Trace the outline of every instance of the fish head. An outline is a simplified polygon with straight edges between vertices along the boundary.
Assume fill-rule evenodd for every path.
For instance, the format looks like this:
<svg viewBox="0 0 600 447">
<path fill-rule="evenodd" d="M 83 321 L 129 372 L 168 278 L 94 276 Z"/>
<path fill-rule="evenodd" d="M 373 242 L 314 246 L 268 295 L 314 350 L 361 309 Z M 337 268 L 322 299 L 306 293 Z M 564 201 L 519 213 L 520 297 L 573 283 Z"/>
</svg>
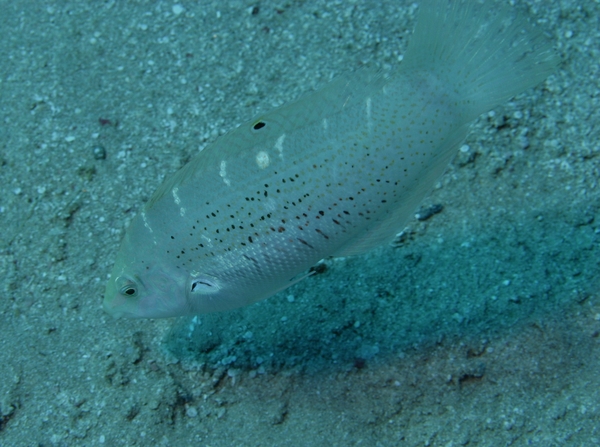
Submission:
<svg viewBox="0 0 600 447">
<path fill-rule="evenodd" d="M 105 311 L 115 317 L 142 318 L 158 318 L 178 316 L 189 314 L 189 304 L 185 290 L 187 283 L 187 276 L 173 267 L 161 261 L 152 251 L 152 244 L 137 244 L 129 231 L 124 239 L 116 259 L 111 276 L 107 284 L 104 297 L 103 307 Z"/>
</svg>

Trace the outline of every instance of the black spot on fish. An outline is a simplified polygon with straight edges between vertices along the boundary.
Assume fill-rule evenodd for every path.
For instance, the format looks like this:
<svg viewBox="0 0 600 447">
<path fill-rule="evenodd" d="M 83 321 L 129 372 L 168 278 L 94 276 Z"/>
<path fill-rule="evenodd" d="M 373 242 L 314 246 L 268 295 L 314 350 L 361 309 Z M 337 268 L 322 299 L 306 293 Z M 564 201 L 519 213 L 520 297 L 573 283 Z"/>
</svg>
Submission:
<svg viewBox="0 0 600 447">
<path fill-rule="evenodd" d="M 248 256 L 244 254 L 243 256 L 244 258 L 249 260 L 253 262 L 254 264 L 258 266 L 259 263 L 258 262 L 255 258 Z"/>
<path fill-rule="evenodd" d="M 314 249 L 314 247 L 304 240 L 300 238 L 297 238 L 298 241 L 303 244 L 311 248 L 312 249 Z"/>
<path fill-rule="evenodd" d="M 319 229 L 314 230 L 321 235 L 326 239 L 329 239 L 329 237 Z"/>
</svg>

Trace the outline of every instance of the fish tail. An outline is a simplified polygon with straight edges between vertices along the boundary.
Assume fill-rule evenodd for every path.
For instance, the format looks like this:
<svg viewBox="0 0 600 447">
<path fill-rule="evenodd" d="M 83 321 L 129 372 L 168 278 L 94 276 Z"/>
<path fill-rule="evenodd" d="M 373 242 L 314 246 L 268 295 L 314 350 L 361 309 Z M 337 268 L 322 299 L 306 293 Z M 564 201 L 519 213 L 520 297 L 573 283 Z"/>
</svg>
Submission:
<svg viewBox="0 0 600 447">
<path fill-rule="evenodd" d="M 483 3 L 476 0 L 424 0 L 421 4 L 416 27 L 400 70 L 426 70 L 432 72 L 456 94 L 463 106 L 464 121 L 469 121 L 528 88 L 538 84 L 554 71 L 559 61 L 548 38 L 517 11 L 489 0 Z"/>
</svg>

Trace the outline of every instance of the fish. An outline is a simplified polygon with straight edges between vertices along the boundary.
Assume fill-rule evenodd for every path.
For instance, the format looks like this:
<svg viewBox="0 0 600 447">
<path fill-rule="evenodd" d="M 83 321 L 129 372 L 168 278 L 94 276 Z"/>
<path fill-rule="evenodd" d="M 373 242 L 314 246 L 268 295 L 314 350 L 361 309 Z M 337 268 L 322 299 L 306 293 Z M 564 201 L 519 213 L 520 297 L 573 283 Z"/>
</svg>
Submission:
<svg viewBox="0 0 600 447">
<path fill-rule="evenodd" d="M 114 317 L 157 318 L 204 314 L 238 308 L 267 298 L 308 276 L 309 268 L 324 258 L 360 255 L 390 240 L 402 229 L 426 194 L 431 190 L 466 137 L 471 123 L 480 115 L 529 88 L 536 86 L 554 72 L 559 62 L 550 39 L 524 15 L 507 6 L 473 0 L 427 0 L 420 3 L 415 29 L 401 63 L 388 74 L 368 67 L 342 76 L 323 87 L 275 110 L 260 115 L 214 141 L 160 186 L 131 223 L 124 236 L 104 296 L 103 309 Z"/>
</svg>

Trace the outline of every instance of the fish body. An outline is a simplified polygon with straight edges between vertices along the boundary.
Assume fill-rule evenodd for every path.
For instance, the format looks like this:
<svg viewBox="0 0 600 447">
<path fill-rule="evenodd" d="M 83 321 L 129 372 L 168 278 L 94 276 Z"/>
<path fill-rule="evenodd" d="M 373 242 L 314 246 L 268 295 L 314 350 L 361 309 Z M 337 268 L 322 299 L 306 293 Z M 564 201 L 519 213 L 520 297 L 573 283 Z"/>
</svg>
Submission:
<svg viewBox="0 0 600 447">
<path fill-rule="evenodd" d="M 553 70 L 557 62 L 546 40 L 524 20 L 514 18 L 509 26 L 505 22 L 508 12 L 466 1 L 431 0 L 422 4 L 418 24 L 403 63 L 389 77 L 366 69 L 342 77 L 316 92 L 248 122 L 217 140 L 171 177 L 156 192 L 128 227 L 105 294 L 104 309 L 116 316 L 143 317 L 169 317 L 234 309 L 268 297 L 305 276 L 305 271 L 324 257 L 359 254 L 393 238 L 444 170 L 464 137 L 472 120 L 495 105 L 540 82 Z"/>
</svg>

